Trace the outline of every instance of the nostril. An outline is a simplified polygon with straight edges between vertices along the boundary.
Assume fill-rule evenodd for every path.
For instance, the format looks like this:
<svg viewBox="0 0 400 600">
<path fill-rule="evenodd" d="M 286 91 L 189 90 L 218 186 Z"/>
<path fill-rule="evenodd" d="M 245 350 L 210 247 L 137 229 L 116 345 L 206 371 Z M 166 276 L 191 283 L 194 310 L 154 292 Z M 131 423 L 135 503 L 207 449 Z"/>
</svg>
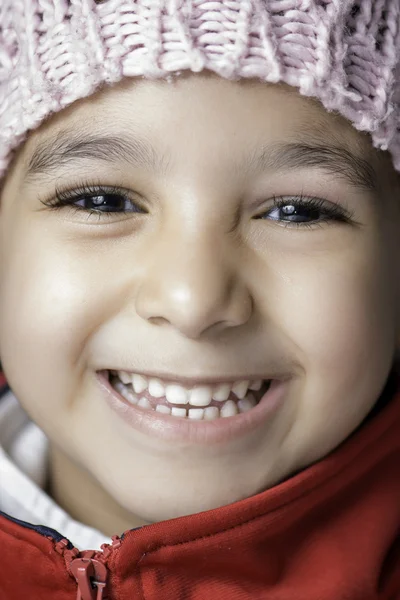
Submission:
<svg viewBox="0 0 400 600">
<path fill-rule="evenodd" d="M 149 317 L 148 320 L 148 322 L 154 325 L 158 325 L 159 326 L 164 325 L 169 323 L 169 322 L 166 318 L 162 317 Z"/>
</svg>

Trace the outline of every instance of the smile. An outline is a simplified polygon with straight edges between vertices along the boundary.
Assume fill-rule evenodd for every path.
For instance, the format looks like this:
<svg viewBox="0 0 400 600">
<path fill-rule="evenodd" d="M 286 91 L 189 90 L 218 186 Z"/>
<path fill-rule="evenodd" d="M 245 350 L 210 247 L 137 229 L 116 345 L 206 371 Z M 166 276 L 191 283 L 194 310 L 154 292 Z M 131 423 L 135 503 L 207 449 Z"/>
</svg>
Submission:
<svg viewBox="0 0 400 600">
<path fill-rule="evenodd" d="M 146 411 L 153 411 L 181 419 L 204 420 L 212 420 L 230 417 L 249 411 L 257 405 L 270 386 L 271 380 L 239 380 L 211 385 L 199 384 L 190 387 L 173 381 L 169 382 L 160 379 L 122 371 L 108 371 L 109 382 L 115 391 L 119 393 L 128 403 Z"/>
<path fill-rule="evenodd" d="M 265 428 L 283 404 L 291 378 L 286 375 L 275 375 L 273 379 L 252 377 L 228 381 L 180 379 L 174 377 L 170 379 L 124 371 L 104 369 L 96 372 L 96 379 L 105 401 L 110 408 L 128 428 L 144 434 L 148 437 L 168 442 L 205 445 L 209 448 L 214 443 L 218 449 L 221 443 L 236 442 L 239 438 L 250 439 L 246 436 L 263 436 Z"/>
</svg>

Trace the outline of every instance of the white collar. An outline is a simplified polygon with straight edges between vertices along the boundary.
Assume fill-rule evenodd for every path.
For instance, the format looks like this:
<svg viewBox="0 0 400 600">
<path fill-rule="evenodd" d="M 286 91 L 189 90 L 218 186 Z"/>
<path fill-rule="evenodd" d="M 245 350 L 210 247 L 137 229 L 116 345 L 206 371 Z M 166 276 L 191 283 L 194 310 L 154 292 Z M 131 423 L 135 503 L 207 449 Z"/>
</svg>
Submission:
<svg viewBox="0 0 400 600">
<path fill-rule="evenodd" d="M 111 543 L 111 539 L 99 531 L 75 520 L 58 505 L 45 491 L 48 472 L 49 441 L 44 433 L 29 417 L 12 393 L 8 392 L 0 400 L 0 480 L 1 484 L 0 503 L 0 510 L 17 519 L 36 525 L 44 525 L 54 529 L 68 539 L 80 550 L 92 549 L 99 550 L 102 543 Z"/>
</svg>

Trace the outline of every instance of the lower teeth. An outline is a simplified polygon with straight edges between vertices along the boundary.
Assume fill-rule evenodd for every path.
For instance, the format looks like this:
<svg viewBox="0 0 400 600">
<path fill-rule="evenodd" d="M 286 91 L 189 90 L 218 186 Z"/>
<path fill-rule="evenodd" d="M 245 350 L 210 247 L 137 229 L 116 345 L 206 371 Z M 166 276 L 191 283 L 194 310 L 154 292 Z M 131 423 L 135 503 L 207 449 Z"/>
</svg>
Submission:
<svg viewBox="0 0 400 600">
<path fill-rule="evenodd" d="M 165 404 L 158 404 L 153 406 L 145 396 L 140 397 L 133 392 L 132 388 L 122 383 L 117 377 L 112 377 L 111 382 L 112 386 L 119 392 L 121 396 L 131 404 L 136 405 L 142 409 L 154 411 L 164 414 L 180 418 L 188 418 L 194 420 L 214 420 L 220 418 L 232 417 L 250 410 L 257 405 L 257 401 L 253 393 L 249 392 L 243 399 L 236 401 L 230 399 L 220 403 L 221 407 L 215 406 L 210 406 L 203 408 L 190 408 L 190 405 L 186 407 L 180 406 L 169 406 Z"/>
</svg>

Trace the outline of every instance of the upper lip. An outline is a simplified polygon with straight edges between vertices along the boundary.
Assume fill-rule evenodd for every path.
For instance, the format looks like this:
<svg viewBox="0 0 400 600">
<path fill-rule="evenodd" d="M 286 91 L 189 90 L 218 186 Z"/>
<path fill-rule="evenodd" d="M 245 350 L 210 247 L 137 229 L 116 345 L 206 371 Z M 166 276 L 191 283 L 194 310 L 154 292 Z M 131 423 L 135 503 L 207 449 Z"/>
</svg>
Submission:
<svg viewBox="0 0 400 600">
<path fill-rule="evenodd" d="M 284 381 L 289 378 L 289 374 L 268 374 L 268 377 L 264 374 L 252 374 L 229 376 L 207 377 L 192 377 L 159 372 L 137 371 L 131 369 L 121 368 L 116 369 L 105 369 L 107 372 L 116 373 L 119 371 L 124 371 L 131 374 L 137 374 L 150 379 L 151 378 L 159 379 L 164 382 L 179 383 L 190 388 L 197 385 L 216 385 L 226 383 L 230 384 L 240 381 L 253 381 L 260 380 L 267 381 L 273 379 Z"/>
</svg>

